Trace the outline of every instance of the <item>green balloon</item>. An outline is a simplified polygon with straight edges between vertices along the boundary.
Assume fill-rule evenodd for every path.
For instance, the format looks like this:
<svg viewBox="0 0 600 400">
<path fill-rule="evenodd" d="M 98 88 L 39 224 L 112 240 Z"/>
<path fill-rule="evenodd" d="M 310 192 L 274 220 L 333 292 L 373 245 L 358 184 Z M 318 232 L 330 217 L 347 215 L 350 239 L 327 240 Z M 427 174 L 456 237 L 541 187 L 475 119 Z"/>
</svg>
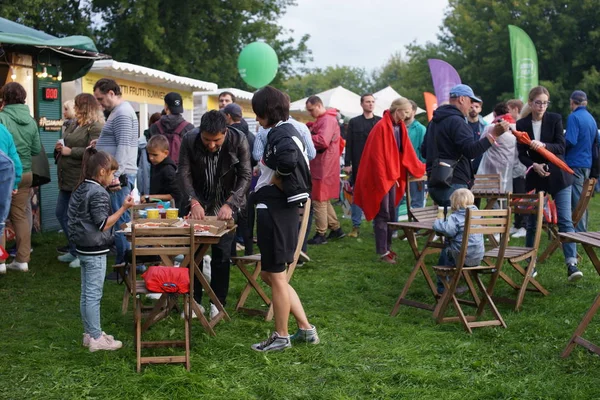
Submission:
<svg viewBox="0 0 600 400">
<path fill-rule="evenodd" d="M 238 69 L 241 77 L 247 84 L 255 88 L 260 88 L 269 84 L 276 76 L 278 68 L 278 58 L 276 52 L 266 43 L 257 41 L 246 46 L 241 52 L 238 59 Z"/>
</svg>

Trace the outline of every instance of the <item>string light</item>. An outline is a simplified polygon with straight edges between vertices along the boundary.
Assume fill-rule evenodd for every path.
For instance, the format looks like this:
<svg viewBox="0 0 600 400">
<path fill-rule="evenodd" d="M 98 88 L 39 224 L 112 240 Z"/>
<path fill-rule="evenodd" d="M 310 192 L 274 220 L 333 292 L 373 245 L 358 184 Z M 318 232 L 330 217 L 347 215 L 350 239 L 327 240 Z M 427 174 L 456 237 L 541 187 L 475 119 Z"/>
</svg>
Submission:
<svg viewBox="0 0 600 400">
<path fill-rule="evenodd" d="M 60 69 L 59 68 L 58 73 L 57 80 L 60 81 L 62 81 L 62 70 Z"/>
<path fill-rule="evenodd" d="M 48 77 L 47 68 L 45 65 L 43 68 L 43 71 L 41 75 L 42 78 L 46 78 Z"/>
<path fill-rule="evenodd" d="M 17 75 L 14 67 L 10 67 L 11 74 L 11 78 L 13 81 L 17 79 Z"/>
</svg>

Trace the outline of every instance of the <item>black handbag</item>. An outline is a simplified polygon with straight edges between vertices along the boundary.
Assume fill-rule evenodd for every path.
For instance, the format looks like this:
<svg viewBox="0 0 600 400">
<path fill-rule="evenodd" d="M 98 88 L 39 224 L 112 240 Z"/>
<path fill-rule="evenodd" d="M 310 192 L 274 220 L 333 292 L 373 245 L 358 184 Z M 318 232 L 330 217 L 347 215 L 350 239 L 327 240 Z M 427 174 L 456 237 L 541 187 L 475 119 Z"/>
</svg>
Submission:
<svg viewBox="0 0 600 400">
<path fill-rule="evenodd" d="M 451 187 L 454 170 L 456 166 L 462 157 L 462 155 L 457 160 L 449 159 L 442 159 L 438 157 L 434 159 L 428 183 L 428 187 L 444 189 Z M 439 151 L 437 143 L 437 133 L 434 138 L 436 151 L 439 156 Z"/>
</svg>

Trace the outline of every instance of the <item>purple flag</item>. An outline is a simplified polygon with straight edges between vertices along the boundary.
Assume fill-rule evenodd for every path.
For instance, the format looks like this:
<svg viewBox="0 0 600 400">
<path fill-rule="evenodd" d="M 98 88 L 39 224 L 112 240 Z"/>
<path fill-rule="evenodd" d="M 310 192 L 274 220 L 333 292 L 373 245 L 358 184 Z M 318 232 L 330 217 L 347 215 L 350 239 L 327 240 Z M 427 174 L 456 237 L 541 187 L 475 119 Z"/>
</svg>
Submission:
<svg viewBox="0 0 600 400">
<path fill-rule="evenodd" d="M 461 80 L 456 70 L 451 65 L 444 61 L 437 59 L 429 59 L 428 63 L 432 77 L 434 87 L 434 91 L 438 102 L 438 106 L 445 104 L 449 101 L 449 93 L 452 87 L 461 84 Z"/>
</svg>

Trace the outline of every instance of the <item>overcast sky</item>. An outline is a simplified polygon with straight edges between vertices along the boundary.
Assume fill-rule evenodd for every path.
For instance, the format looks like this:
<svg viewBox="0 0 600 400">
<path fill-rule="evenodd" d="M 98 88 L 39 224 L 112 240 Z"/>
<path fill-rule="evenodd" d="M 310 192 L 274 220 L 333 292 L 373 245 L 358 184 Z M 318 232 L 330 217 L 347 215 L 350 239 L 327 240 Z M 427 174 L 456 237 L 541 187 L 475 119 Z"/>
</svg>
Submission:
<svg viewBox="0 0 600 400">
<path fill-rule="evenodd" d="M 294 30 L 292 36 L 298 39 L 307 33 L 311 35 L 308 46 L 313 52 L 314 62 L 308 66 L 317 67 L 344 65 L 366 68 L 370 70 L 381 67 L 394 52 L 401 51 L 405 56 L 405 46 L 415 40 L 420 44 L 436 40 L 448 0 L 309 0 L 297 0 L 298 5 L 290 8 L 280 22 L 283 27 Z"/>
</svg>

